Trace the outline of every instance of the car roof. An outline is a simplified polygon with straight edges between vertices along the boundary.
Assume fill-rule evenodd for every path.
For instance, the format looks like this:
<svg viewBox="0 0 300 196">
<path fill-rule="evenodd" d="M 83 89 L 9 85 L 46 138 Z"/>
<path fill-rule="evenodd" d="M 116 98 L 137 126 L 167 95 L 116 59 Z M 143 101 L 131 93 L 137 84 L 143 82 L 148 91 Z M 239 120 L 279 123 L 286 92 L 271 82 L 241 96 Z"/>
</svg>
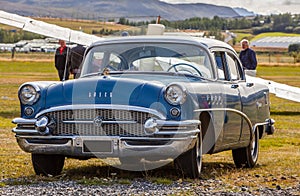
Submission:
<svg viewBox="0 0 300 196">
<path fill-rule="evenodd" d="M 152 36 L 147 35 L 149 36 L 133 36 L 119 37 L 105 38 L 104 40 L 98 41 L 92 44 L 92 46 L 111 43 L 135 43 L 146 42 L 167 43 L 182 43 L 191 44 L 202 45 L 202 46 L 207 48 L 208 49 L 215 48 L 213 47 L 226 48 L 235 51 L 230 45 L 224 42 L 214 39 L 208 38 L 204 38 L 189 36 L 170 36 L 172 35 Z"/>
</svg>

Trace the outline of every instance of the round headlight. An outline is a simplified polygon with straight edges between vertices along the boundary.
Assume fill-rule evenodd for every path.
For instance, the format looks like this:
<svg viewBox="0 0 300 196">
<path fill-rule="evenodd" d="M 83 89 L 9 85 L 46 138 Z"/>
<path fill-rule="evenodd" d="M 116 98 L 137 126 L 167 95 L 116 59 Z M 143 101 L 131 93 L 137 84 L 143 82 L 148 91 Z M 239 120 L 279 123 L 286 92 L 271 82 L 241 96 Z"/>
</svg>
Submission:
<svg viewBox="0 0 300 196">
<path fill-rule="evenodd" d="M 39 98 L 40 94 L 40 90 L 37 86 L 33 86 L 33 85 L 28 84 L 23 86 L 22 86 L 20 90 L 19 91 L 19 96 L 21 103 L 27 105 L 31 105 L 35 103 Z"/>
<path fill-rule="evenodd" d="M 177 105 L 182 104 L 186 101 L 186 90 L 184 90 L 181 86 L 174 84 L 172 85 L 171 85 L 166 88 L 165 97 L 168 102 L 173 105 Z"/>
</svg>

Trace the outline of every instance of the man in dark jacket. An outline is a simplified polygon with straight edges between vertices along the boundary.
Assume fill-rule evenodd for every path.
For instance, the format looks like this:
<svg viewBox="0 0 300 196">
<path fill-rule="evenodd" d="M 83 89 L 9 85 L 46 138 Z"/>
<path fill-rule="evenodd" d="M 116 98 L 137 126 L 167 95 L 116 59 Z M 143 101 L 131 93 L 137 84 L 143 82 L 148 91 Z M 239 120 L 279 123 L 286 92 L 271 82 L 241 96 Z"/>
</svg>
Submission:
<svg viewBox="0 0 300 196">
<path fill-rule="evenodd" d="M 84 53 L 86 49 L 85 47 L 81 45 L 77 45 L 77 46 L 72 48 L 71 50 L 70 59 L 70 72 L 74 75 L 74 79 L 79 76 L 80 70 L 80 66 L 82 62 L 84 54 Z"/>
<path fill-rule="evenodd" d="M 60 80 L 61 81 L 68 80 L 69 78 L 69 58 L 69 47 L 66 46 L 66 42 L 63 40 L 59 40 L 60 47 L 57 48 L 55 54 L 55 66 L 58 72 L 58 73 Z"/>
<path fill-rule="evenodd" d="M 239 57 L 245 70 L 255 70 L 257 66 L 257 63 L 256 54 L 253 50 L 249 48 L 249 41 L 245 39 L 244 38 L 241 42 L 241 45 L 243 50 L 240 52 Z"/>
</svg>

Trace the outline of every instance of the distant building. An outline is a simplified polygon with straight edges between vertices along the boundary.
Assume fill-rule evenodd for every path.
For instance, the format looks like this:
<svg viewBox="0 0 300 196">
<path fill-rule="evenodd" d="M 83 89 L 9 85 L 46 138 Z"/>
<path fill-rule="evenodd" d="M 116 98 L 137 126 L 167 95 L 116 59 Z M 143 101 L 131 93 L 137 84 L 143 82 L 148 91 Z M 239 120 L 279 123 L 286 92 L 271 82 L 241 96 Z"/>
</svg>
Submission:
<svg viewBox="0 0 300 196">
<path fill-rule="evenodd" d="M 24 53 L 33 52 L 55 52 L 56 48 L 59 47 L 58 40 L 54 38 L 48 38 L 44 39 L 40 39 L 26 40 L 21 40 L 15 43 L 10 44 L 0 43 L 0 52 L 7 52 L 7 51 L 11 52 L 13 47 L 15 50 L 17 52 L 26 52 Z M 71 48 L 77 45 L 73 43 L 67 43 L 67 45 Z"/>
<path fill-rule="evenodd" d="M 257 47 L 274 48 L 288 48 L 290 44 L 295 44 L 299 43 L 300 45 L 300 36 L 293 36 L 295 37 L 289 36 L 284 36 L 286 37 L 278 36 L 270 37 L 272 36 L 268 37 L 266 37 L 253 41 L 251 41 L 250 45 L 253 47 Z"/>
</svg>

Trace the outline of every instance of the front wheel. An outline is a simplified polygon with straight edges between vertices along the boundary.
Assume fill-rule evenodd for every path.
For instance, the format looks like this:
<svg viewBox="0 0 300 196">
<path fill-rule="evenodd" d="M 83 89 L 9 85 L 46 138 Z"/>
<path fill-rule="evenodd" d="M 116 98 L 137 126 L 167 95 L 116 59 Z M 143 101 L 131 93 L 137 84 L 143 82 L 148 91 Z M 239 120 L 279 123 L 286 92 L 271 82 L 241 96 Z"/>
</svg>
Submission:
<svg viewBox="0 0 300 196">
<path fill-rule="evenodd" d="M 259 132 L 258 127 L 255 131 L 254 136 L 247 147 L 238 149 L 232 150 L 232 154 L 234 162 L 237 168 L 245 167 L 248 168 L 252 168 L 255 166 L 258 159 L 259 149 Z"/>
<path fill-rule="evenodd" d="M 60 174 L 63 168 L 64 164 L 65 157 L 61 155 L 36 154 L 32 154 L 31 156 L 32 158 L 32 162 L 34 170 L 37 175 L 41 175 L 40 174 L 48 176 L 49 175 L 55 176 Z"/>
<path fill-rule="evenodd" d="M 202 137 L 200 133 L 193 148 L 186 152 L 182 154 L 174 160 L 175 165 L 178 170 L 184 173 L 188 177 L 193 179 L 198 178 L 199 178 L 201 172 L 202 162 Z"/>
</svg>

